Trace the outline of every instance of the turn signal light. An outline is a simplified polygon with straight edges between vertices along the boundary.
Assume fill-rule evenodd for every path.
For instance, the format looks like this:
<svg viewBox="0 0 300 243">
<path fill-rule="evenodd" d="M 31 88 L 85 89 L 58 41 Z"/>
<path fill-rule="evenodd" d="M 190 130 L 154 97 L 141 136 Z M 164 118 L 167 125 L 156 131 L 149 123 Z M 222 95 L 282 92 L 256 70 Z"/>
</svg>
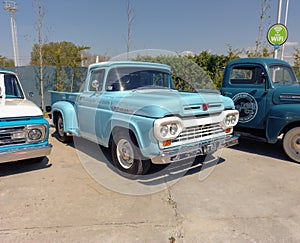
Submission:
<svg viewBox="0 0 300 243">
<path fill-rule="evenodd" d="M 233 128 L 227 128 L 225 131 L 225 133 L 231 133 L 232 129 Z"/>
<path fill-rule="evenodd" d="M 171 140 L 165 140 L 164 142 L 163 140 L 163 145 L 164 147 L 172 145 L 171 144 Z"/>
</svg>

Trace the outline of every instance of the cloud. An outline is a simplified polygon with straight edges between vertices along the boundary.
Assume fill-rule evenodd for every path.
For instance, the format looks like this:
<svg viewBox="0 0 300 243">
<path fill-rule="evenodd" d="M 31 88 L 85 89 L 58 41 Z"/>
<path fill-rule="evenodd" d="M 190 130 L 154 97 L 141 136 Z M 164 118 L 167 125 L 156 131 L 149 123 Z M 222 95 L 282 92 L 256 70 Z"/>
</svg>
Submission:
<svg viewBox="0 0 300 243">
<path fill-rule="evenodd" d="M 299 44 L 299 42 L 287 42 L 286 41 L 285 46 L 298 46 Z"/>
<path fill-rule="evenodd" d="M 187 50 L 182 52 L 178 55 L 185 56 L 195 56 L 195 53 L 192 51 Z"/>
</svg>

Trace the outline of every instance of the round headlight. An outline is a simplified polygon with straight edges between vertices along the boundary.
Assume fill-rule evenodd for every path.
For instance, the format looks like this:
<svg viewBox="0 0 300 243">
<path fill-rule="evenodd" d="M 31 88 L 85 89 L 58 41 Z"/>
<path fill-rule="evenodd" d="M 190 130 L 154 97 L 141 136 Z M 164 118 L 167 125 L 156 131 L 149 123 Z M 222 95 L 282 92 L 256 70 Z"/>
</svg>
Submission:
<svg viewBox="0 0 300 243">
<path fill-rule="evenodd" d="M 162 126 L 160 130 L 160 134 L 162 137 L 166 137 L 167 136 L 169 131 L 168 126 L 164 125 L 165 126 Z"/>
<path fill-rule="evenodd" d="M 236 123 L 236 119 L 237 119 L 235 115 L 232 115 L 231 118 L 231 124 L 235 124 Z"/>
<path fill-rule="evenodd" d="M 177 133 L 178 129 L 178 128 L 177 124 L 174 124 L 174 123 L 170 125 L 170 133 L 171 135 L 175 135 Z"/>
<path fill-rule="evenodd" d="M 34 128 L 35 129 L 31 129 L 28 133 L 28 138 L 31 140 L 37 140 L 41 139 L 42 135 L 42 131 L 40 129 Z"/>
<path fill-rule="evenodd" d="M 225 120 L 225 123 L 227 126 L 231 124 L 230 123 L 231 121 L 229 116 L 227 116 Z"/>
</svg>

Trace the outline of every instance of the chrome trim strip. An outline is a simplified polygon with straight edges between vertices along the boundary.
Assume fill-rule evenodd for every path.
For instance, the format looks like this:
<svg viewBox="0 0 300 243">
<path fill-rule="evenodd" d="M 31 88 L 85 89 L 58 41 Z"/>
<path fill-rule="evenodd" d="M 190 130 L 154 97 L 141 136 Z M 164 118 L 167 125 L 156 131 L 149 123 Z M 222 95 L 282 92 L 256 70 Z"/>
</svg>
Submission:
<svg viewBox="0 0 300 243">
<path fill-rule="evenodd" d="M 192 146 L 183 146 L 182 148 L 173 150 L 166 151 L 160 152 L 162 153 L 157 156 L 151 158 L 152 163 L 155 164 L 164 164 L 178 161 L 201 155 L 205 155 L 211 153 L 215 151 L 213 148 L 217 148 L 218 149 L 226 147 L 229 147 L 238 144 L 238 136 L 237 136 L 230 135 L 225 138 L 223 138 L 196 145 Z M 208 149 L 213 149 L 209 152 Z"/>
<path fill-rule="evenodd" d="M 43 157 L 49 155 L 51 151 L 52 147 L 51 143 L 46 145 L 38 146 L 22 148 L 5 150 L 4 151 L 0 151 L 0 163 L 10 162 L 15 161 L 33 158 L 39 157 Z"/>
</svg>

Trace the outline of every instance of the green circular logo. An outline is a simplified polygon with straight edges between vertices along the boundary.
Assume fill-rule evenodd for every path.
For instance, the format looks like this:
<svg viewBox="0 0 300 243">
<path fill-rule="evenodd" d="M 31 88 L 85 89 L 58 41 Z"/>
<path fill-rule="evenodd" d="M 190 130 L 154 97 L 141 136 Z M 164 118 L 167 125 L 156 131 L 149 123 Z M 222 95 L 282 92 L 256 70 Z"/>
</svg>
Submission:
<svg viewBox="0 0 300 243">
<path fill-rule="evenodd" d="M 281 24 L 276 24 L 272 26 L 268 29 L 267 38 L 270 44 L 273 45 L 281 45 L 285 43 L 288 37 L 288 32 L 287 27 Z"/>
</svg>

